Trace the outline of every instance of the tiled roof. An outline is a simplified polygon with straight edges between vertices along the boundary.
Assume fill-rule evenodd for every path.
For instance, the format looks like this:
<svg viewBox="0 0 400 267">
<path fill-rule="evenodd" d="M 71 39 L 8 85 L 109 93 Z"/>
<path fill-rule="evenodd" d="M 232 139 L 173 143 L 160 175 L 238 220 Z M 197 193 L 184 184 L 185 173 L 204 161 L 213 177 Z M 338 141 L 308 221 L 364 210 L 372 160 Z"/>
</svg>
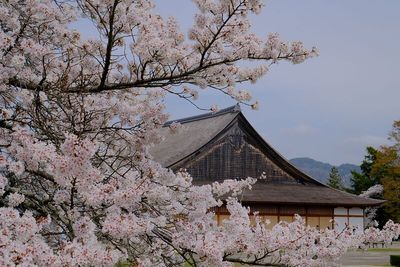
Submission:
<svg viewBox="0 0 400 267">
<path fill-rule="evenodd" d="M 169 167 L 176 162 L 185 157 L 191 154 L 206 144 L 211 140 L 229 124 L 236 117 L 240 110 L 237 106 L 233 106 L 214 113 L 207 113 L 202 115 L 190 117 L 178 120 L 174 120 L 166 123 L 164 127 L 160 129 L 160 133 L 164 140 L 158 145 L 151 148 L 150 152 L 156 161 L 160 163 L 165 167 Z M 181 123 L 183 127 L 179 132 L 174 134 L 170 130 L 169 125 L 174 122 L 178 122 Z"/>
<path fill-rule="evenodd" d="M 321 205 L 342 206 L 360 206 L 362 207 L 380 205 L 383 201 L 361 197 L 337 190 L 324 185 L 298 169 L 282 156 L 265 141 L 255 130 L 246 119 L 241 112 L 240 107 L 237 105 L 222 110 L 215 113 L 208 113 L 201 115 L 180 119 L 175 121 L 182 124 L 183 128 L 177 133 L 172 133 L 169 127 L 173 121 L 166 123 L 164 127 L 160 129 L 160 133 L 164 140 L 150 150 L 155 160 L 159 162 L 165 167 L 177 170 L 188 161 L 195 162 L 202 153 L 209 153 L 217 143 L 216 140 L 221 140 L 227 132 L 234 127 L 243 128 L 247 135 L 248 139 L 252 139 L 262 155 L 276 167 L 286 173 L 288 177 L 297 181 L 296 183 L 285 183 L 285 181 L 279 181 L 272 179 L 261 180 L 256 183 L 251 190 L 246 190 L 242 196 L 242 201 L 246 202 L 263 203 L 303 204 L 308 205 L 316 204 Z M 219 177 L 199 177 L 193 181 L 196 184 L 213 183 Z M 248 166 L 252 166 L 254 162 L 244 162 L 243 166 L 247 167 L 249 174 L 253 169 Z"/>
</svg>

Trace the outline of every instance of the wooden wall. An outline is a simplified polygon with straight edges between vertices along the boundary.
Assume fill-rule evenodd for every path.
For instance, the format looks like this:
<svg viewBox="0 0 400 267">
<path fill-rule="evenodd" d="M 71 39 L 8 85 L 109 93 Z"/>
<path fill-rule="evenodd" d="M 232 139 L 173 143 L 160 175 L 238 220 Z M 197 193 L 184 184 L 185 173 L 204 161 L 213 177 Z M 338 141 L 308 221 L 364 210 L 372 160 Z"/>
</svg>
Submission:
<svg viewBox="0 0 400 267">
<path fill-rule="evenodd" d="M 296 213 L 306 220 L 306 224 L 313 227 L 318 227 L 321 229 L 338 227 L 340 230 L 347 225 L 358 227 L 359 232 L 363 230 L 363 210 L 360 208 L 338 208 L 318 206 L 307 206 L 275 205 L 247 204 L 243 205 L 250 207 L 250 215 L 257 211 L 262 221 L 268 220 L 272 223 L 268 224 L 268 228 L 272 228 L 277 223 L 281 221 L 292 222 Z M 229 211 L 224 207 L 220 207 L 213 209 L 216 215 L 215 219 L 221 224 L 223 220 L 229 218 Z M 254 224 L 254 218 L 250 217 Z M 335 227 L 335 221 L 337 225 Z"/>
<path fill-rule="evenodd" d="M 186 162 L 179 166 L 187 170 L 195 180 L 212 180 L 241 179 L 251 177 L 257 178 L 264 172 L 267 178 L 265 182 L 291 183 L 297 183 L 297 180 L 292 177 L 280 168 L 274 163 L 261 151 L 254 145 L 247 135 L 237 126 L 235 126 L 221 138 L 210 147 L 207 151 L 203 151 L 191 160 Z"/>
<path fill-rule="evenodd" d="M 297 214 L 304 218 L 307 224 L 314 227 L 326 228 L 328 227 L 332 229 L 333 225 L 334 213 L 334 208 L 331 207 L 313 206 L 269 205 L 262 205 L 258 204 L 249 205 L 243 204 L 250 207 L 250 215 L 257 211 L 262 220 L 268 220 L 272 223 L 269 225 L 269 229 L 278 222 L 283 221 L 292 222 L 294 219 L 294 215 Z M 229 217 L 229 213 L 225 207 L 219 207 L 212 210 L 215 212 L 218 223 L 221 224 L 223 220 Z"/>
</svg>

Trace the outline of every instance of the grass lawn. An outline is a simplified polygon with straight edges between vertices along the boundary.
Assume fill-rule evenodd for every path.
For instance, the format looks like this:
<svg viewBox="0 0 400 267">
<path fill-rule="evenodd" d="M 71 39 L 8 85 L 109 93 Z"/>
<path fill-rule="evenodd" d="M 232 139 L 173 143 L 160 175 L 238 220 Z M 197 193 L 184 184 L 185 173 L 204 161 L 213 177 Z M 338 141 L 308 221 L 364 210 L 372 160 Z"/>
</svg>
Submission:
<svg viewBox="0 0 400 267">
<path fill-rule="evenodd" d="M 370 248 L 366 250 L 369 252 L 397 252 L 396 255 L 397 253 L 400 254 L 400 248 Z"/>
</svg>

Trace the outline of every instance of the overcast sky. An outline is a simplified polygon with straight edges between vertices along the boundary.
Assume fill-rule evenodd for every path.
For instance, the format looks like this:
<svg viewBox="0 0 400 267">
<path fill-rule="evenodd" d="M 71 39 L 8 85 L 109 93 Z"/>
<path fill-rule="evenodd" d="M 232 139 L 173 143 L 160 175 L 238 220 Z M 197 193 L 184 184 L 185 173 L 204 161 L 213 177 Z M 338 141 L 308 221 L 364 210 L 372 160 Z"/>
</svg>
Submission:
<svg viewBox="0 0 400 267">
<path fill-rule="evenodd" d="M 387 141 L 387 136 L 394 120 L 400 119 L 400 1 L 368 1 L 364 0 L 340 1 L 306 1 L 270 0 L 262 13 L 253 19 L 254 32 L 265 37 L 268 32 L 279 32 L 284 40 L 301 40 L 309 47 L 316 46 L 320 51 L 320 56 L 309 60 L 299 65 L 283 63 L 273 66 L 270 72 L 255 85 L 246 85 L 253 93 L 254 99 L 259 101 L 260 109 L 256 112 L 243 107 L 245 115 L 262 136 L 283 155 L 288 158 L 305 156 L 333 164 L 350 163 L 358 164 L 362 161 L 367 145 L 378 146 Z M 175 16 L 181 24 L 185 32 L 191 24 L 195 8 L 191 0 L 157 0 L 159 12 L 164 16 Z M 167 109 L 173 119 L 201 113 L 190 105 L 172 99 L 167 102 Z M 207 107 L 216 102 L 221 108 L 235 104 L 216 93 L 206 93 L 200 96 L 199 103 Z"/>
</svg>

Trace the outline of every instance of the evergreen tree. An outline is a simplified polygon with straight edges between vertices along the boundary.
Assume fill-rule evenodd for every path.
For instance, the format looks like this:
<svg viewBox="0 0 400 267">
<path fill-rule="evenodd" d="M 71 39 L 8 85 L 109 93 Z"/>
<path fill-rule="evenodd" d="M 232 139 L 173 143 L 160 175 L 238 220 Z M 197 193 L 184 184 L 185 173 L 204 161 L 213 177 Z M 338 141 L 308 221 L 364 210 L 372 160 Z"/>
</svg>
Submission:
<svg viewBox="0 0 400 267">
<path fill-rule="evenodd" d="M 389 218 L 399 223 L 400 219 L 400 121 L 395 121 L 393 125 L 393 129 L 390 134 L 390 138 L 394 143 L 390 146 L 383 146 L 378 149 L 367 147 L 367 154 L 361 166 L 361 173 L 356 172 L 352 172 L 352 177 L 351 181 L 352 185 L 352 193 L 359 194 L 371 187 L 378 184 L 382 184 L 383 188 L 383 199 L 388 200 L 382 207 L 377 210 L 375 218 L 382 226 Z"/>
<path fill-rule="evenodd" d="M 340 190 L 344 190 L 345 188 L 344 184 L 343 186 L 343 181 L 341 176 L 340 175 L 338 170 L 336 167 L 332 167 L 329 175 L 328 186 L 329 186 L 336 189 Z"/>
<path fill-rule="evenodd" d="M 367 154 L 364 159 L 360 166 L 361 170 L 361 173 L 353 171 L 351 180 L 352 188 L 350 192 L 358 195 L 363 193 L 372 187 L 376 185 L 381 183 L 380 179 L 382 172 L 375 166 L 374 166 L 377 160 L 377 156 L 379 152 L 378 150 L 372 147 L 367 147 Z M 377 221 L 379 226 L 383 226 L 385 221 L 389 219 L 389 217 L 385 210 L 380 206 L 376 211 L 374 216 L 372 219 Z M 374 171 L 371 170 L 374 169 Z M 377 198 L 383 198 L 382 197 Z"/>
<path fill-rule="evenodd" d="M 364 158 L 363 162 L 360 166 L 361 170 L 361 172 L 352 171 L 352 175 L 351 182 L 352 188 L 351 192 L 358 195 L 367 190 L 371 187 L 379 183 L 379 179 L 376 177 L 371 175 L 371 172 L 373 164 L 375 163 L 378 150 L 372 147 L 367 147 L 367 154 Z"/>
<path fill-rule="evenodd" d="M 376 160 L 372 167 L 371 172 L 372 175 L 379 178 L 383 188 L 383 197 L 388 201 L 383 206 L 383 210 L 387 215 L 386 217 L 400 223 L 400 121 L 396 121 L 393 125 L 393 130 L 390 135 L 390 139 L 395 143 L 390 146 L 382 146 L 376 155 Z"/>
</svg>

